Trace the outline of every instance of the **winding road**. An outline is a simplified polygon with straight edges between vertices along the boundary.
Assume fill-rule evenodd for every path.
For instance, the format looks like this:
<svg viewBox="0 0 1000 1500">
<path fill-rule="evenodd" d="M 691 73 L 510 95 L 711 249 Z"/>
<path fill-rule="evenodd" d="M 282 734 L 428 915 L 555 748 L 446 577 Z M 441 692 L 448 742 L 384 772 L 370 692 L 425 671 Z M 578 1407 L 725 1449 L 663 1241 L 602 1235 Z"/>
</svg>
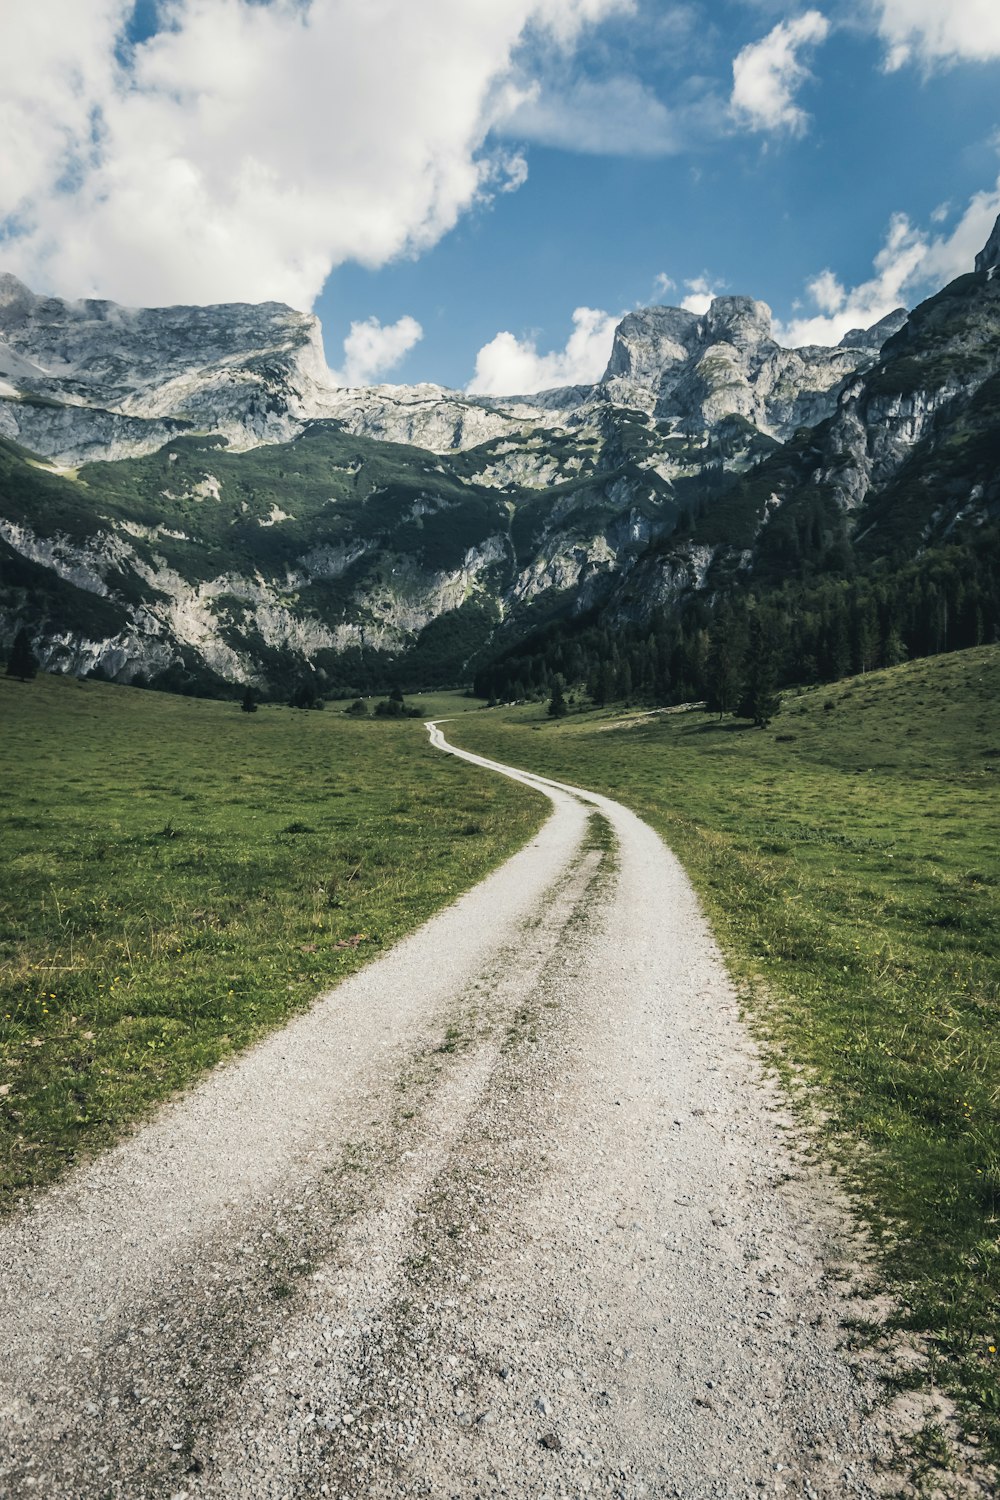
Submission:
<svg viewBox="0 0 1000 1500">
<path fill-rule="evenodd" d="M 0 1494 L 50 1500 L 441 1496 L 824 1496 L 875 1495 L 892 1445 L 873 1413 L 874 1382 L 843 1350 L 844 1267 L 856 1253 L 848 1221 L 826 1180 L 803 1164 L 782 1101 L 747 1032 L 715 944 L 679 864 L 650 828 L 616 802 L 457 750 L 429 723 L 436 747 L 545 792 L 553 813 L 532 843 L 422 929 L 320 999 L 308 1014 L 208 1077 L 135 1134 L 0 1227 Z"/>
</svg>

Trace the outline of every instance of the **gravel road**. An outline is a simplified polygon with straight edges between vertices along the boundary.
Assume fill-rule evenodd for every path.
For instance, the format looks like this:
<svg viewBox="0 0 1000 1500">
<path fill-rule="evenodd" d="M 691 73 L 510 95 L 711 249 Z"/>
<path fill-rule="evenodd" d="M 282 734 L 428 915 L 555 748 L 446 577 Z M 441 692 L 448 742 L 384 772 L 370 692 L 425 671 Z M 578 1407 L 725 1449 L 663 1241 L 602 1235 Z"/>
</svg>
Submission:
<svg viewBox="0 0 1000 1500">
<path fill-rule="evenodd" d="M 883 1466 L 892 1454 L 871 1376 L 847 1359 L 841 1327 L 848 1301 L 842 1272 L 858 1249 L 829 1184 L 802 1164 L 781 1100 L 746 1031 L 714 942 L 678 863 L 649 828 L 620 805 L 453 750 L 432 724 L 437 747 L 545 791 L 553 813 L 531 845 L 413 936 L 323 997 L 306 1016 L 214 1073 L 127 1140 L 0 1227 L 0 1494 L 51 1497 L 184 1497 L 621 1496 L 868 1496 L 884 1493 Z"/>
</svg>

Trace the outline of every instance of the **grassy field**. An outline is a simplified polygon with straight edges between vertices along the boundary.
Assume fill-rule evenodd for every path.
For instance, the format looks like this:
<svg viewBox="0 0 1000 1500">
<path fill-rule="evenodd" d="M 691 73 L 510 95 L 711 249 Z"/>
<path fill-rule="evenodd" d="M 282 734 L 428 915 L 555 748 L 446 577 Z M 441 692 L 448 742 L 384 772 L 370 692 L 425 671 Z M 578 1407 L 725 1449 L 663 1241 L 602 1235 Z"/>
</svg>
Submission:
<svg viewBox="0 0 1000 1500">
<path fill-rule="evenodd" d="M 0 888 L 0 1208 L 53 1176 L 74 1159 L 111 1141 L 158 1100 L 283 1021 L 477 880 L 526 839 L 548 812 L 545 800 L 430 749 L 420 720 L 355 722 L 338 713 L 265 708 L 250 716 L 236 706 L 42 676 L 28 685 L 0 677 L 0 802 L 4 853 Z M 475 705 L 457 696 L 435 695 L 427 711 L 455 713 Z"/>
<path fill-rule="evenodd" d="M 994 646 L 924 661 L 786 697 L 782 714 L 764 732 L 694 710 L 625 718 L 609 710 L 550 721 L 543 705 L 476 715 L 450 726 L 451 738 L 470 748 L 606 792 L 631 806 L 659 830 L 690 872 L 770 1051 L 792 1091 L 826 1134 L 879 1247 L 883 1279 L 901 1301 L 897 1325 L 930 1336 L 935 1376 L 960 1395 L 974 1427 L 1000 1452 L 1000 840 L 1000 649 Z"/>
</svg>

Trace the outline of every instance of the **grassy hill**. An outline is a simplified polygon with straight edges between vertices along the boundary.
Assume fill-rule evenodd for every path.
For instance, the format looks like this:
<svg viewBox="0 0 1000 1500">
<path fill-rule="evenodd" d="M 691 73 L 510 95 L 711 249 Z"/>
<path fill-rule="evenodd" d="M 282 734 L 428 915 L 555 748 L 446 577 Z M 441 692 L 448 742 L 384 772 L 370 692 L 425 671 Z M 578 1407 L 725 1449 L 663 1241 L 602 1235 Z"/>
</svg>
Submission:
<svg viewBox="0 0 1000 1500">
<path fill-rule="evenodd" d="M 430 750 L 420 720 L 355 722 L 339 713 L 265 708 L 250 716 L 232 705 L 42 676 L 27 685 L 0 677 L 0 710 L 4 725 L 0 793 L 5 858 L 0 875 L 0 1207 L 115 1137 L 158 1100 L 285 1020 L 480 878 L 530 836 L 548 810 L 544 800 Z M 468 700 L 437 698 L 435 712 L 469 707 Z"/>
<path fill-rule="evenodd" d="M 706 907 L 769 1055 L 834 1155 L 874 1236 L 882 1276 L 900 1303 L 889 1329 L 915 1330 L 930 1339 L 932 1374 L 960 1396 L 971 1421 L 1000 1452 L 1000 1089 L 1000 647 L 993 646 L 913 663 L 785 697 L 782 714 L 764 731 L 694 709 L 642 715 L 603 710 L 552 722 L 539 705 L 472 716 L 450 727 L 456 742 L 510 762 L 607 792 L 648 818 L 682 859 Z"/>
</svg>

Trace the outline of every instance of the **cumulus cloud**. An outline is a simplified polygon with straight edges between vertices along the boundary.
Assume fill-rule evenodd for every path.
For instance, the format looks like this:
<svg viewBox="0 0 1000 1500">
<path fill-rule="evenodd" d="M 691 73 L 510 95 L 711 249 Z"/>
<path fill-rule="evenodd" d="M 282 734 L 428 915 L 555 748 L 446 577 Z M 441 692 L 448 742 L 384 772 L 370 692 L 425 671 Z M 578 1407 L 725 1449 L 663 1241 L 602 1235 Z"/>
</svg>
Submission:
<svg viewBox="0 0 1000 1500">
<path fill-rule="evenodd" d="M 162 0 L 160 32 L 132 48 L 124 41 L 132 0 L 47 0 L 45 5 L 9 7 L 0 54 L 0 122 L 5 146 L 0 191 L 0 256 L 7 267 L 38 288 L 143 303 L 279 299 L 308 308 L 333 267 L 349 259 L 371 266 L 430 247 L 482 197 L 525 180 L 524 158 L 489 152 L 484 143 L 495 119 L 506 107 L 504 84 L 514 75 L 517 49 L 530 34 L 534 48 L 570 49 L 584 28 L 626 5 L 628 0 L 493 0 L 485 6 L 462 0 L 308 0 Z"/>
<path fill-rule="evenodd" d="M 580 306 L 573 313 L 573 330 L 564 349 L 540 355 L 535 338 L 519 339 L 510 332 L 500 332 L 478 352 L 474 377 L 467 387 L 470 393 L 499 396 L 533 393 L 563 386 L 592 384 L 600 379 L 608 363 L 618 318 L 602 311 Z"/>
<path fill-rule="evenodd" d="M 799 135 L 806 129 L 809 117 L 795 102 L 796 92 L 811 76 L 800 56 L 802 52 L 823 42 L 829 34 L 829 22 L 819 11 L 811 10 L 792 20 L 781 22 L 764 38 L 743 48 L 733 62 L 733 85 L 730 104 L 733 117 L 739 125 L 753 131 L 786 131 Z"/>
<path fill-rule="evenodd" d="M 872 278 L 847 289 L 829 268 L 809 282 L 807 291 L 815 312 L 774 328 L 776 336 L 789 348 L 809 344 L 834 345 L 852 328 L 869 327 L 901 305 L 910 305 L 921 295 L 972 269 L 976 255 L 987 241 L 1000 209 L 1000 178 L 993 189 L 975 195 L 952 233 L 934 235 L 915 227 L 903 213 L 893 216 L 886 239 L 874 261 Z"/>
<path fill-rule="evenodd" d="M 886 45 L 886 67 L 890 72 L 916 61 L 926 67 L 963 61 L 988 61 L 1000 58 L 1000 9 L 995 0 L 871 0 L 879 33 Z"/>
<path fill-rule="evenodd" d="M 722 287 L 713 282 L 706 274 L 684 282 L 687 293 L 679 305 L 685 310 L 701 316 L 707 313 L 715 297 L 721 294 Z"/>
<path fill-rule="evenodd" d="M 376 316 L 365 320 L 352 322 L 348 336 L 344 340 L 344 364 L 340 370 L 331 371 L 334 381 L 342 386 L 355 386 L 375 383 L 395 368 L 424 335 L 420 322 L 407 314 L 393 324 L 383 325 Z"/>
<path fill-rule="evenodd" d="M 723 292 L 725 284 L 716 282 L 705 273 L 700 276 L 683 281 L 684 294 L 678 305 L 685 310 L 700 316 L 708 311 L 713 300 Z M 678 291 L 678 285 L 666 272 L 661 272 L 655 277 L 654 286 L 656 295 L 662 299 Z"/>
</svg>

